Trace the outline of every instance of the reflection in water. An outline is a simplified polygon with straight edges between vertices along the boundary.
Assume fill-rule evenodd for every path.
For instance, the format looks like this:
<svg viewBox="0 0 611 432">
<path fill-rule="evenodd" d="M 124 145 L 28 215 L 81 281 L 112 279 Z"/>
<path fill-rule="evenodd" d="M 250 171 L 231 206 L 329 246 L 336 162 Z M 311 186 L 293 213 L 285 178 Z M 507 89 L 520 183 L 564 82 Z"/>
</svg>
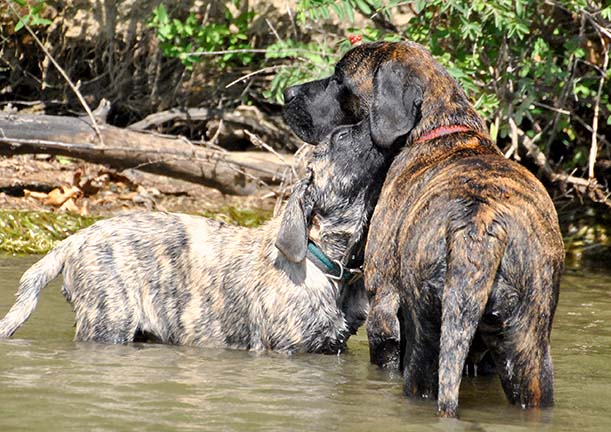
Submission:
<svg viewBox="0 0 611 432">
<path fill-rule="evenodd" d="M 433 430 L 437 431 L 558 430 L 611 430 L 608 413 L 611 386 L 611 276 L 568 273 L 563 280 L 552 343 L 556 374 L 556 407 L 552 410 L 523 411 L 507 404 L 496 376 L 465 379 L 461 391 L 461 421 L 436 419 L 434 402 L 408 400 L 402 397 L 400 376 L 369 365 L 366 340 L 362 334 L 350 341 L 350 351 L 340 356 L 302 355 L 291 357 L 264 353 L 144 344 L 117 346 L 73 342 L 72 312 L 59 292 L 59 282 L 52 284 L 42 296 L 39 306 L 30 320 L 16 335 L 17 339 L 0 341 L 0 430 L 236 430 L 285 431 L 289 430 L 410 431 Z M 18 280 L 33 258 L 0 258 L 0 314 L 4 314 L 12 304 Z"/>
</svg>

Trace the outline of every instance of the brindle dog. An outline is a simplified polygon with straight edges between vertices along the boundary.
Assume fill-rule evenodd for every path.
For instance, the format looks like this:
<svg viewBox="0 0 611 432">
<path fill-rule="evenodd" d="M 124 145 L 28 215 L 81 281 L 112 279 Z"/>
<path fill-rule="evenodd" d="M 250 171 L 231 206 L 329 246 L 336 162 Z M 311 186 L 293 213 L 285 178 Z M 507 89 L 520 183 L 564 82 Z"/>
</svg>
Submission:
<svg viewBox="0 0 611 432">
<path fill-rule="evenodd" d="M 339 124 L 369 120 L 373 140 L 378 147 L 405 146 L 391 166 L 370 226 L 365 255 L 365 282 L 372 303 L 367 324 L 372 363 L 402 368 L 405 395 L 437 399 L 440 416 L 457 415 L 459 385 L 468 355 L 475 362 L 487 351 L 493 359 L 508 400 L 523 407 L 545 407 L 553 404 L 553 374 L 549 340 L 565 253 L 554 207 L 542 184 L 520 164 L 506 160 L 487 134 L 483 121 L 460 88 L 443 67 L 420 45 L 413 43 L 373 43 L 354 48 L 338 63 L 334 76 L 287 92 L 301 110 L 288 111 L 293 127 L 305 141 L 315 142 Z M 422 91 L 421 117 L 412 131 L 409 115 L 414 87 Z"/>
<path fill-rule="evenodd" d="M 395 150 L 376 147 L 371 140 L 369 123 L 363 123 L 330 129 L 320 139 L 308 168 L 308 174 L 294 189 L 280 217 L 257 229 L 239 228 L 205 218 L 181 214 L 147 213 L 121 216 L 99 222 L 65 240 L 22 276 L 15 304 L 0 322 L 0 338 L 10 337 L 33 312 L 41 289 L 59 274 L 63 274 L 63 294 L 73 307 L 76 315 L 76 340 L 109 343 L 127 343 L 135 340 L 150 339 L 163 343 L 191 345 L 215 345 L 246 349 L 265 349 L 286 352 L 312 352 L 335 353 L 344 349 L 347 339 L 365 321 L 368 305 L 362 278 L 354 283 L 344 266 L 358 264 L 362 257 L 367 225 Z M 415 124 L 420 100 L 415 93 L 410 109 L 411 124 Z"/>
</svg>

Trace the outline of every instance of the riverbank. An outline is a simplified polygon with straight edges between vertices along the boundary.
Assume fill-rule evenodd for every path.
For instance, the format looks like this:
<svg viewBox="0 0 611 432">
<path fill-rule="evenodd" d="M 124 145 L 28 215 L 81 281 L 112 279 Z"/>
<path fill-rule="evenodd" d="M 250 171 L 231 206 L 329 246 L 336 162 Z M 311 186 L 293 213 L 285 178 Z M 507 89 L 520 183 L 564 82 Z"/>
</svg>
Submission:
<svg viewBox="0 0 611 432">
<path fill-rule="evenodd" d="M 25 156 L 16 156 L 9 158 L 0 158 L 0 253 L 19 254 L 40 254 L 48 252 L 57 242 L 98 220 L 122 214 L 143 211 L 161 211 L 189 213 L 222 220 L 228 223 L 243 226 L 256 226 L 271 218 L 276 201 L 276 195 L 265 189 L 254 195 L 245 197 L 225 195 L 216 190 L 187 182 L 130 170 L 117 172 L 100 165 L 64 158 Z"/>
<path fill-rule="evenodd" d="M 213 189 L 182 181 L 131 170 L 116 172 L 103 166 L 70 159 L 33 156 L 16 156 L 11 158 L 0 158 L 0 253 L 19 254 L 40 254 L 48 252 L 57 242 L 98 220 L 125 213 L 151 210 L 190 213 L 223 220 L 232 224 L 244 226 L 257 226 L 271 218 L 277 197 L 269 190 L 262 189 L 257 195 L 243 197 L 224 195 Z M 577 268 L 583 265 L 611 267 L 611 215 L 606 210 L 557 201 L 556 203 L 567 251 L 567 268 Z"/>
</svg>

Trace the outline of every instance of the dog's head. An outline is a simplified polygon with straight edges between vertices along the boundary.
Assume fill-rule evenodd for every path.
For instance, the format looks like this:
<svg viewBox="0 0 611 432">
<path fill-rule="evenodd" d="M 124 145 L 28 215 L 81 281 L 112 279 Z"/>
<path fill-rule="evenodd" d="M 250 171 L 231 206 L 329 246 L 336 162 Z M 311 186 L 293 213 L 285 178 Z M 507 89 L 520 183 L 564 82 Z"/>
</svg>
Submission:
<svg viewBox="0 0 611 432">
<path fill-rule="evenodd" d="M 393 43 L 387 42 L 378 42 L 358 46 L 349 51 L 338 63 L 331 77 L 291 87 L 284 92 L 285 101 L 284 120 L 301 139 L 315 145 L 325 141 L 335 129 L 343 125 L 355 124 L 364 120 L 368 122 L 373 143 L 381 147 L 389 147 L 398 141 L 402 144 L 413 141 L 436 127 L 460 124 L 479 131 L 484 130 L 484 124 L 471 105 L 460 87 L 441 65 L 419 44 L 408 42 Z M 410 116 L 416 104 L 420 110 L 415 124 Z"/>
<path fill-rule="evenodd" d="M 397 148 L 386 148 L 374 145 L 370 124 L 366 119 L 354 125 L 345 125 L 335 128 L 323 142 L 316 146 L 307 168 L 307 175 L 294 188 L 285 207 L 276 243 L 277 248 L 292 262 L 300 262 L 305 258 L 308 238 L 320 246 L 328 257 L 334 260 L 343 260 L 347 250 L 363 239 L 365 229 L 376 202 L 386 174 Z M 405 98 L 417 99 L 420 94 L 416 86 L 405 91 Z M 412 126 L 417 118 L 419 103 L 413 103 L 409 117 Z"/>
<path fill-rule="evenodd" d="M 298 262 L 305 258 L 309 227 L 313 216 L 323 232 L 318 234 L 324 237 L 321 241 L 326 253 L 341 258 L 342 249 L 355 233 L 354 228 L 362 234 L 378 195 L 393 155 L 405 139 L 420 120 L 424 86 L 417 75 L 411 74 L 404 61 L 396 60 L 403 44 L 376 43 L 363 45 L 348 52 L 338 63 L 331 77 L 288 88 L 285 92 L 284 120 L 300 138 L 317 146 L 309 166 L 309 176 L 295 188 L 285 208 L 280 231 L 276 245 L 290 261 Z"/>
</svg>

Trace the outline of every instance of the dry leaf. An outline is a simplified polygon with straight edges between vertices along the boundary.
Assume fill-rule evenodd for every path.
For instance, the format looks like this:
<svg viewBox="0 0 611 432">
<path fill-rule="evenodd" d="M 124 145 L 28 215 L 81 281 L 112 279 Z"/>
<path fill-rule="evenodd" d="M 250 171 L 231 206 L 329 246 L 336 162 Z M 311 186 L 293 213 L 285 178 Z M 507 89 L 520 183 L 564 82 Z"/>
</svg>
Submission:
<svg viewBox="0 0 611 432">
<path fill-rule="evenodd" d="M 27 189 L 23 189 L 24 195 L 24 197 L 27 198 L 29 197 L 40 200 L 43 200 L 47 198 L 47 193 L 35 191 L 31 191 Z"/>
<path fill-rule="evenodd" d="M 72 198 L 77 199 L 82 196 L 82 192 L 79 188 L 75 186 L 67 187 L 62 187 L 54 189 L 48 193 L 46 198 L 44 202 L 45 205 L 51 205 L 56 207 L 60 207 L 67 201 Z"/>
</svg>

